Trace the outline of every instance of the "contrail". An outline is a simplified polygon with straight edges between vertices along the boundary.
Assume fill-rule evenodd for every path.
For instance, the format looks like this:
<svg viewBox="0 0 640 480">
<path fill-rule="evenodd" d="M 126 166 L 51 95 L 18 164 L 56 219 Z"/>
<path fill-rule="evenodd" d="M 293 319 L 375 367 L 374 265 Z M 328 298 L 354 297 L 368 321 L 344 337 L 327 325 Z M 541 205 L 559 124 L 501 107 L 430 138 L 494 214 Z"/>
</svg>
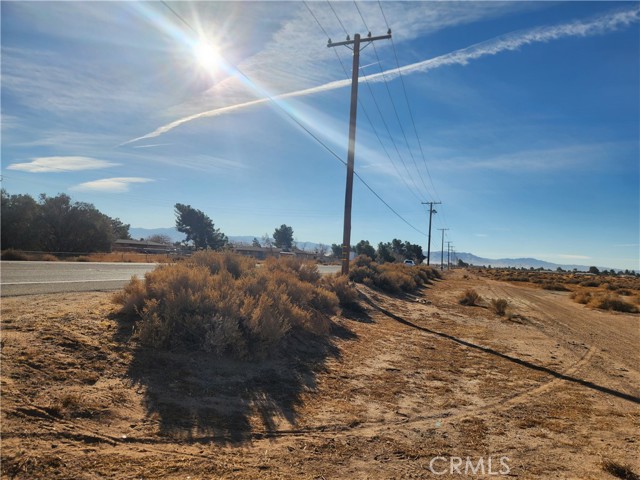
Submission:
<svg viewBox="0 0 640 480">
<path fill-rule="evenodd" d="M 365 81 L 378 82 L 394 78 L 402 74 L 425 72 L 445 66 L 454 65 L 465 65 L 473 60 L 507 51 L 514 51 L 523 46 L 536 43 L 543 43 L 569 37 L 585 37 L 609 33 L 626 27 L 640 20 L 640 7 L 607 14 L 587 21 L 578 21 L 547 27 L 541 27 L 523 32 L 511 33 L 430 59 L 367 76 Z M 121 146 L 133 143 L 145 139 L 157 137 L 179 126 L 197 119 L 217 116 L 266 103 L 272 100 L 304 96 L 345 87 L 351 84 L 351 79 L 344 79 L 305 89 L 274 96 L 270 99 L 264 98 L 207 111 L 181 118 L 158 128 L 152 132 L 125 142 Z"/>
</svg>

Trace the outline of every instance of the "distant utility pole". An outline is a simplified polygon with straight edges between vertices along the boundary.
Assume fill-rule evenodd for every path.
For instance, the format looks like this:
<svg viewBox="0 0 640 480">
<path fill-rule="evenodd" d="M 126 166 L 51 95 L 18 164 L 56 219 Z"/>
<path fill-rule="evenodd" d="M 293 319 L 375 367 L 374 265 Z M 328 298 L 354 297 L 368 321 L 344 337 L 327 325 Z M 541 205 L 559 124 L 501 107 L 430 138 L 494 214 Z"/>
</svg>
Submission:
<svg viewBox="0 0 640 480">
<path fill-rule="evenodd" d="M 346 186 L 345 199 L 344 220 L 342 253 L 342 275 L 349 275 L 349 257 L 350 247 L 351 225 L 352 194 L 353 190 L 354 163 L 355 147 L 356 121 L 358 86 L 360 46 L 362 42 L 367 44 L 374 41 L 391 38 L 391 31 L 389 28 L 387 35 L 372 37 L 370 31 L 365 39 L 361 40 L 360 34 L 356 33 L 352 41 L 348 35 L 346 41 L 334 43 L 329 38 L 327 47 L 344 46 L 353 45 L 353 58 L 349 133 Z"/>
<path fill-rule="evenodd" d="M 437 212 L 433 207 L 434 204 L 441 204 L 441 202 L 422 202 L 422 204 L 427 204 L 430 206 L 429 213 L 429 219 L 428 240 L 428 248 L 427 261 L 427 265 L 430 265 L 430 256 L 431 234 L 432 214 Z"/>
<path fill-rule="evenodd" d="M 450 264 L 451 244 L 453 242 L 447 241 L 448 246 L 447 255 L 447 268 L 449 271 L 450 267 Z"/>
<path fill-rule="evenodd" d="M 442 231 L 442 235 L 441 252 L 441 270 L 444 270 L 444 234 L 446 230 L 449 230 L 449 228 L 439 228 L 441 229 L 437 229 Z"/>
</svg>

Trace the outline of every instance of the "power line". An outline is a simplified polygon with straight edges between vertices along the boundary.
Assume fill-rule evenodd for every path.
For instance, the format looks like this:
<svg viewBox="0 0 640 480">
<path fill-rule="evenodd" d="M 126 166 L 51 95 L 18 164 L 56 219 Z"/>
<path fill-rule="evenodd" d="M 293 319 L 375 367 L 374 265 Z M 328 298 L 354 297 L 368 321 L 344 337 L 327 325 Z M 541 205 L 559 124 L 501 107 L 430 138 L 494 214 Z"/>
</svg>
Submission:
<svg viewBox="0 0 640 480">
<path fill-rule="evenodd" d="M 421 182 L 425 190 L 425 193 L 428 197 L 429 190 L 425 183 L 410 146 L 395 103 L 388 83 L 382 65 L 376 46 L 373 43 L 373 49 L 378 63 L 385 87 L 391 103 L 397 121 L 406 145 Z M 367 24 L 355 0 L 353 2 L 365 26 L 368 30 Z M 391 31 L 388 25 L 387 24 L 388 31 Z"/>
<path fill-rule="evenodd" d="M 411 108 L 403 76 L 400 67 L 395 43 L 392 37 L 391 42 L 397 68 L 408 109 L 410 117 L 419 147 L 425 168 L 430 184 L 437 199 L 441 196 L 438 193 L 429 170 L 424 152 L 417 129 Z M 390 28 L 387 18 L 382 7 L 381 0 L 378 0 L 378 5 L 386 25 L 389 30 Z M 444 210 L 442 216 L 445 226 L 448 227 L 448 224 Z"/>
<path fill-rule="evenodd" d="M 296 118 L 292 115 L 284 108 L 270 95 L 266 92 L 261 92 L 275 105 L 325 149 L 334 157 L 344 165 L 347 166 L 347 163 L 327 145 Z M 354 174 L 373 195 L 377 198 L 393 213 L 401 220 L 410 227 L 417 232 L 424 235 L 423 233 L 409 222 L 384 200 L 358 173 L 354 171 Z M 193 32 L 197 33 L 195 29 L 181 16 L 164 1 L 161 3 L 166 6 L 171 12 L 190 28 Z M 249 77 L 236 66 L 233 68 L 244 78 L 251 83 L 253 83 Z"/>
<path fill-rule="evenodd" d="M 388 152 L 364 104 L 359 97 L 358 102 L 367 120 L 379 142 L 383 151 L 389 160 L 399 177 L 414 197 L 419 201 L 422 201 L 416 191 L 419 191 L 404 161 L 401 156 L 388 127 L 384 121 L 384 117 L 378 105 L 370 85 L 366 80 L 366 76 L 363 74 L 363 78 L 373 98 L 375 104 L 384 124 L 390 139 L 394 144 L 394 146 L 407 172 L 407 174 L 414 184 L 415 192 L 409 185 Z M 303 2 L 322 31 L 329 37 L 328 33 L 306 2 L 306 1 Z M 346 78 L 350 78 L 346 68 L 341 58 L 336 49 L 333 50 L 341 66 Z"/>
<path fill-rule="evenodd" d="M 401 82 L 401 84 L 410 118 L 418 144 L 428 177 L 434 193 L 438 197 L 437 191 L 427 165 L 426 158 L 418 132 L 410 105 L 403 76 L 400 67 L 394 41 L 391 38 L 392 47 L 399 77 Z M 390 28 L 380 0 L 378 0 L 378 4 L 387 28 Z"/>
<path fill-rule="evenodd" d="M 348 32 L 341 20 L 334 9 L 329 0 L 327 0 L 327 3 L 334 14 L 339 23 L 343 30 L 346 36 L 347 35 L 348 37 Z"/>
</svg>

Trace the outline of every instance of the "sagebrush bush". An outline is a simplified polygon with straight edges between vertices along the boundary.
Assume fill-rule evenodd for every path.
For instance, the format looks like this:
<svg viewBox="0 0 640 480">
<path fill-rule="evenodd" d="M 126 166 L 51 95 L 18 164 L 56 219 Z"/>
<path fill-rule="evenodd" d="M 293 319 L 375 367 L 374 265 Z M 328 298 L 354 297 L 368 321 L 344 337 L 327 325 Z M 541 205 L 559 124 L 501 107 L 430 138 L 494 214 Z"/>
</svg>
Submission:
<svg viewBox="0 0 640 480">
<path fill-rule="evenodd" d="M 567 287 L 560 283 L 555 282 L 551 281 L 543 281 L 542 284 L 542 288 L 546 290 L 555 291 L 570 291 Z"/>
<path fill-rule="evenodd" d="M 605 310 L 610 310 L 629 313 L 638 313 L 638 308 L 634 305 L 625 301 L 619 296 L 615 294 L 605 293 L 593 296 L 587 305 L 590 307 Z"/>
<path fill-rule="evenodd" d="M 471 306 L 477 305 L 481 298 L 479 294 L 475 290 L 471 289 L 467 289 L 464 293 L 459 299 L 459 303 L 462 305 Z"/>
<path fill-rule="evenodd" d="M 403 264 L 395 263 L 388 263 L 378 264 L 367 256 L 361 255 L 352 260 L 349 277 L 353 282 L 362 283 L 368 286 L 374 286 L 384 291 L 396 294 L 402 292 L 413 292 L 423 285 L 430 283 L 432 279 L 440 278 L 440 274 L 434 269 L 430 267 L 422 265 L 411 267 Z"/>
<path fill-rule="evenodd" d="M 114 296 L 114 301 L 122 306 L 121 313 L 138 316 L 137 330 L 141 342 L 153 348 L 194 348 L 239 358 L 264 356 L 278 349 L 291 331 L 303 331 L 321 335 L 328 333 L 330 326 L 330 316 L 339 313 L 339 297 L 330 290 L 331 283 L 322 283 L 316 266 L 289 259 L 280 261 L 271 259 L 257 269 L 254 260 L 228 253 L 199 252 L 184 263 L 162 266 L 145 275 L 144 282 L 135 278 L 120 292 Z"/>
<path fill-rule="evenodd" d="M 584 291 L 576 291 L 571 294 L 570 297 L 572 299 L 576 302 L 582 304 L 587 304 L 591 300 L 592 296 L 590 292 Z"/>
<path fill-rule="evenodd" d="M 324 276 L 321 283 L 329 290 L 335 293 L 338 299 L 340 307 L 354 309 L 359 309 L 358 300 L 358 292 L 354 285 L 352 285 L 347 277 L 339 274 Z"/>
<path fill-rule="evenodd" d="M 506 313 L 508 306 L 508 301 L 505 299 L 499 298 L 501 299 L 491 299 L 490 306 L 492 311 L 498 315 L 503 317 Z"/>
</svg>

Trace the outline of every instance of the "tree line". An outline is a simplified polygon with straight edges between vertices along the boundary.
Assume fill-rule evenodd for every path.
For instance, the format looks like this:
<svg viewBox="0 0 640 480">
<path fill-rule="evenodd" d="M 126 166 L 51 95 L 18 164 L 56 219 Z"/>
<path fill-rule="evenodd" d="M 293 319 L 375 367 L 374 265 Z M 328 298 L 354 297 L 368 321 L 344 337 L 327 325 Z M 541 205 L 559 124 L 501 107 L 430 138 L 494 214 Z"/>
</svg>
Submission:
<svg viewBox="0 0 640 480">
<path fill-rule="evenodd" d="M 380 263 L 402 261 L 406 259 L 411 259 L 420 264 L 426 258 L 420 245 L 397 239 L 394 239 L 390 242 L 380 242 L 376 248 L 367 240 L 362 240 L 350 248 L 357 255 L 365 255 L 372 259 Z M 337 257 L 342 257 L 342 246 L 337 244 L 331 244 L 332 254 Z"/>
<path fill-rule="evenodd" d="M 1 199 L 1 248 L 29 251 L 65 252 L 109 252 L 115 239 L 131 239 L 129 232 L 130 225 L 124 223 L 117 218 L 112 218 L 101 212 L 93 204 L 82 202 L 73 202 L 70 196 L 61 193 L 53 197 L 41 194 L 35 199 L 27 194 L 10 195 L 2 188 Z M 229 240 L 205 213 L 188 205 L 176 203 L 174 209 L 177 230 L 187 235 L 183 245 L 199 249 L 221 250 L 229 246 Z M 419 263 L 425 258 L 419 245 L 395 239 L 390 242 L 378 244 L 377 250 L 366 239 L 353 246 L 352 250 L 358 255 L 366 255 L 380 262 L 394 262 L 410 258 Z M 290 251 L 295 247 L 294 232 L 291 226 L 283 224 L 271 235 L 266 234 L 259 240 L 254 237 L 253 246 L 280 248 L 285 251 Z M 335 257 L 342 257 L 341 245 L 333 244 L 331 249 Z M 328 251 L 327 247 L 320 245 L 317 253 L 323 257 Z M 167 239 L 148 238 L 168 243 Z"/>
<path fill-rule="evenodd" d="M 62 194 L 52 197 L 42 194 L 36 200 L 28 194 L 9 195 L 3 188 L 1 194 L 1 249 L 14 249 L 28 251 L 67 252 L 97 252 L 110 251 L 112 243 L 118 239 L 129 239 L 129 225 L 122 222 L 117 218 L 112 218 L 102 213 L 89 203 L 73 202 L 68 195 Z"/>
</svg>

